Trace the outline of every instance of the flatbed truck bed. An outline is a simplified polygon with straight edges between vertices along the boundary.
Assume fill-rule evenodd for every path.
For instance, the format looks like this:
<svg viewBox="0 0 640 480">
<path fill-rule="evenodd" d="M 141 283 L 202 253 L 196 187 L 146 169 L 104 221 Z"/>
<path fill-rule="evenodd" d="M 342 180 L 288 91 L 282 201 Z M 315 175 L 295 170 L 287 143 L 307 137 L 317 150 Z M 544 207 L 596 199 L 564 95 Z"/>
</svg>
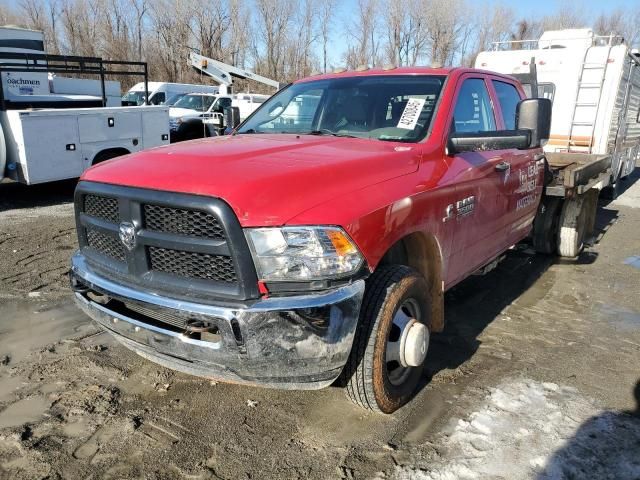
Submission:
<svg viewBox="0 0 640 480">
<path fill-rule="evenodd" d="M 601 190 L 610 184 L 612 159 L 610 154 L 567 153 L 548 153 L 544 155 L 553 174 L 553 179 L 545 188 L 546 196 L 569 198 L 583 194 L 593 188 Z"/>
</svg>

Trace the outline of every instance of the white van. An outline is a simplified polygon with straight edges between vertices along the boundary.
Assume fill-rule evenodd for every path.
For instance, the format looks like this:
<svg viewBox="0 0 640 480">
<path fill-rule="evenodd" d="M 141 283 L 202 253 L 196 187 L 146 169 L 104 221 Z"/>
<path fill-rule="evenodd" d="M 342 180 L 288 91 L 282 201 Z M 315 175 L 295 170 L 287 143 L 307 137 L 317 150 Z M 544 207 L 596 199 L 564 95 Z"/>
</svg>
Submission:
<svg viewBox="0 0 640 480">
<path fill-rule="evenodd" d="M 138 106 L 147 104 L 152 105 L 162 105 L 171 98 L 179 94 L 187 94 L 196 92 L 216 94 L 220 91 L 218 86 L 189 84 L 158 82 L 148 82 L 149 101 L 147 102 L 145 96 L 145 86 L 142 81 L 133 86 L 122 98 L 122 104 L 131 106 L 136 105 Z"/>
</svg>

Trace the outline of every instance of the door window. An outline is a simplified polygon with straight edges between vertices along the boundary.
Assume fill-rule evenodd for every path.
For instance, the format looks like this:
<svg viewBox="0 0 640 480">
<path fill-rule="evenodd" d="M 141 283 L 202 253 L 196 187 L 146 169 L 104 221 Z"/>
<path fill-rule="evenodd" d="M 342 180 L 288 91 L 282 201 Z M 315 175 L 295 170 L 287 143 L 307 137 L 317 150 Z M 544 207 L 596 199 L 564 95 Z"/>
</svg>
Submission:
<svg viewBox="0 0 640 480">
<path fill-rule="evenodd" d="M 453 127 L 455 132 L 462 132 L 471 133 L 492 131 L 496 130 L 495 118 L 488 91 L 483 79 L 465 79 L 459 92 L 454 112 Z"/>
<path fill-rule="evenodd" d="M 163 92 L 158 92 L 152 96 L 149 103 L 152 105 L 162 105 L 165 101 L 165 93 Z"/>
<path fill-rule="evenodd" d="M 521 99 L 519 93 L 514 85 L 502 81 L 492 80 L 496 92 L 502 113 L 506 130 L 514 130 L 516 127 L 516 112 L 517 106 Z"/>
<path fill-rule="evenodd" d="M 214 105 L 213 111 L 218 113 L 222 113 L 224 112 L 224 108 L 229 107 L 232 105 L 232 99 L 224 97 L 225 98 L 219 98 L 215 106 Z"/>
</svg>

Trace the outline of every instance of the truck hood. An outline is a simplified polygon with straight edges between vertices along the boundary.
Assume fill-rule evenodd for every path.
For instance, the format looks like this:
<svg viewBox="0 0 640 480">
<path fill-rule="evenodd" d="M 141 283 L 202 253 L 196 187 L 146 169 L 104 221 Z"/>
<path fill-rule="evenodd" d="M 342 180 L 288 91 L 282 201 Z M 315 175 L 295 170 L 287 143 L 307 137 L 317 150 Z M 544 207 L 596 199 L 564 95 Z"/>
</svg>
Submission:
<svg viewBox="0 0 640 480">
<path fill-rule="evenodd" d="M 201 112 L 193 109 L 180 108 L 170 107 L 169 114 L 170 118 L 183 118 L 181 117 L 199 116 Z"/>
<path fill-rule="evenodd" d="M 139 152 L 102 163 L 86 171 L 81 180 L 159 190 L 195 194 L 222 198 L 233 208 L 243 226 L 259 226 L 282 225 L 300 213 L 340 196 L 417 170 L 420 160 L 421 148 L 419 144 L 401 144 L 371 140 L 325 136 L 278 134 L 246 134 L 213 138 L 180 143 Z M 331 219 L 323 218 L 318 223 L 327 223 Z"/>
</svg>

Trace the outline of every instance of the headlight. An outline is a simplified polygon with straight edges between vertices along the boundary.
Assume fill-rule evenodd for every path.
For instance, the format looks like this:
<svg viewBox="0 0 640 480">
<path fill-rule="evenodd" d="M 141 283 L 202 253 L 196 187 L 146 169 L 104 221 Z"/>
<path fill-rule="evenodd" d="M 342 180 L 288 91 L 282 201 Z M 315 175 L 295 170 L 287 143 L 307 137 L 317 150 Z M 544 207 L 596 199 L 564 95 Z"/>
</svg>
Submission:
<svg viewBox="0 0 640 480">
<path fill-rule="evenodd" d="M 282 228 L 258 228 L 245 230 L 259 278 L 266 281 L 308 281 L 343 277 L 356 272 L 363 264 L 363 257 L 353 243 L 342 229 L 335 227 L 284 227 Z"/>
</svg>

